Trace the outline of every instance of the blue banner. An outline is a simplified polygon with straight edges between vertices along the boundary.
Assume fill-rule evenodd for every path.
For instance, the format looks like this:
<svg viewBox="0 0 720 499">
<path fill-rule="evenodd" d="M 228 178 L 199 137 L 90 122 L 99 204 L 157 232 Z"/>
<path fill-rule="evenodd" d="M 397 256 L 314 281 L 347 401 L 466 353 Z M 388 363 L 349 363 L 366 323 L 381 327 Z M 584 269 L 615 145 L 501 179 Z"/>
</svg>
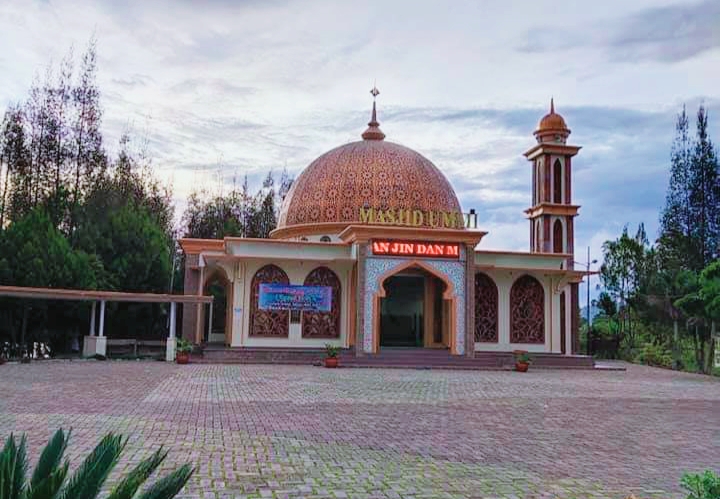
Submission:
<svg viewBox="0 0 720 499">
<path fill-rule="evenodd" d="M 332 288 L 328 286 L 309 286 L 293 285 L 271 284 L 260 284 L 259 291 L 258 307 L 262 310 L 298 310 L 316 312 L 330 312 L 332 305 Z"/>
</svg>

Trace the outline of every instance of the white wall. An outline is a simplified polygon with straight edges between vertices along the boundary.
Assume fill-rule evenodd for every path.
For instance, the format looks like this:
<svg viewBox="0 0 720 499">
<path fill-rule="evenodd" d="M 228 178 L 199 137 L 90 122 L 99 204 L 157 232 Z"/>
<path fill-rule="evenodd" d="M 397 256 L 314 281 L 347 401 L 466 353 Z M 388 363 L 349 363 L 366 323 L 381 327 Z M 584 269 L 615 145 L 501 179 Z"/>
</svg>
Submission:
<svg viewBox="0 0 720 499">
<path fill-rule="evenodd" d="M 320 348 L 328 343 L 340 346 L 348 346 L 348 284 L 352 264 L 347 262 L 281 261 L 275 260 L 249 260 L 238 263 L 238 270 L 235 280 L 235 298 L 233 306 L 233 325 L 231 346 L 264 347 L 299 347 Z M 252 279 L 258 269 L 268 264 L 273 264 L 283 269 L 288 276 L 291 284 L 302 285 L 308 274 L 318 266 L 326 266 L 335 272 L 341 283 L 341 333 L 339 339 L 329 339 L 325 338 L 315 339 L 302 338 L 301 323 L 295 324 L 291 323 L 289 327 L 289 336 L 285 338 L 261 338 L 249 336 L 251 300 L 251 285 Z"/>
</svg>

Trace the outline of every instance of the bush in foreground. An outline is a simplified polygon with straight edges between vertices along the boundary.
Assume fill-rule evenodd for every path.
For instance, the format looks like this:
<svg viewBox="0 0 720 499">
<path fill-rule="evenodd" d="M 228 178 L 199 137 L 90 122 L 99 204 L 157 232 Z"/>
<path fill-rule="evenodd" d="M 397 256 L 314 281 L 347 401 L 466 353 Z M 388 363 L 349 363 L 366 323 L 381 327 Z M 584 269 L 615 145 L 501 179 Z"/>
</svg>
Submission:
<svg viewBox="0 0 720 499">
<path fill-rule="evenodd" d="M 93 499 L 97 497 L 102 487 L 118 460 L 128 440 L 113 433 L 108 433 L 68 479 L 69 465 L 67 459 L 63 460 L 70 434 L 60 429 L 53 436 L 45 447 L 29 480 L 27 476 L 28 467 L 25 434 L 17 442 L 15 436 L 11 434 L 0 453 L 0 499 Z M 161 448 L 148 458 L 141 462 L 111 490 L 108 499 L 133 499 L 140 488 L 164 460 L 168 454 Z M 136 499 L 169 499 L 175 497 L 186 483 L 194 471 L 187 463 L 148 487 Z"/>
</svg>

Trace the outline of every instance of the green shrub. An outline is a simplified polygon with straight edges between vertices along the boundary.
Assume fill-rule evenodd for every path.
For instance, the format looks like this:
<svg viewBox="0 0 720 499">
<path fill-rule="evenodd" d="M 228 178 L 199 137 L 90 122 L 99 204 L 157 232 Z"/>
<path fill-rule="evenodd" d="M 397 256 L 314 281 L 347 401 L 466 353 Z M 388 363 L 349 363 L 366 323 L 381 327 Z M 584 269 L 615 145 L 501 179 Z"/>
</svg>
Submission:
<svg viewBox="0 0 720 499">
<path fill-rule="evenodd" d="M 652 343 L 645 343 L 638 352 L 635 357 L 635 362 L 653 366 L 671 368 L 673 359 L 671 353 L 668 349 L 661 345 L 656 345 Z"/>
<path fill-rule="evenodd" d="M 193 349 L 193 344 L 188 340 L 184 338 L 179 338 L 177 341 L 176 347 L 176 351 L 179 353 L 191 353 Z"/>
<path fill-rule="evenodd" d="M 687 499 L 720 499 L 720 476 L 712 471 L 708 470 L 701 474 L 695 474 L 685 473 L 681 480 L 681 484 L 684 489 L 689 492 Z"/>
<path fill-rule="evenodd" d="M 340 349 L 339 347 L 333 345 L 328 343 L 329 344 L 325 344 L 325 347 L 326 357 L 330 358 L 334 358 L 338 356 Z"/>
<path fill-rule="evenodd" d="M 63 459 L 70 434 L 60 429 L 53 436 L 45 447 L 29 480 L 27 476 L 27 465 L 26 435 L 21 436 L 19 444 L 11 433 L 0 453 L 0 499 L 47 499 L 51 498 L 70 499 L 80 498 L 89 499 L 96 498 L 110 473 L 117 463 L 128 440 L 119 435 L 108 433 L 68 479 L 69 462 Z M 166 458 L 167 453 L 161 448 L 152 455 L 140 463 L 112 489 L 107 499 L 132 499 L 138 490 Z M 169 499 L 176 496 L 188 480 L 194 470 L 186 464 L 158 480 L 139 495 L 137 499 Z"/>
</svg>

